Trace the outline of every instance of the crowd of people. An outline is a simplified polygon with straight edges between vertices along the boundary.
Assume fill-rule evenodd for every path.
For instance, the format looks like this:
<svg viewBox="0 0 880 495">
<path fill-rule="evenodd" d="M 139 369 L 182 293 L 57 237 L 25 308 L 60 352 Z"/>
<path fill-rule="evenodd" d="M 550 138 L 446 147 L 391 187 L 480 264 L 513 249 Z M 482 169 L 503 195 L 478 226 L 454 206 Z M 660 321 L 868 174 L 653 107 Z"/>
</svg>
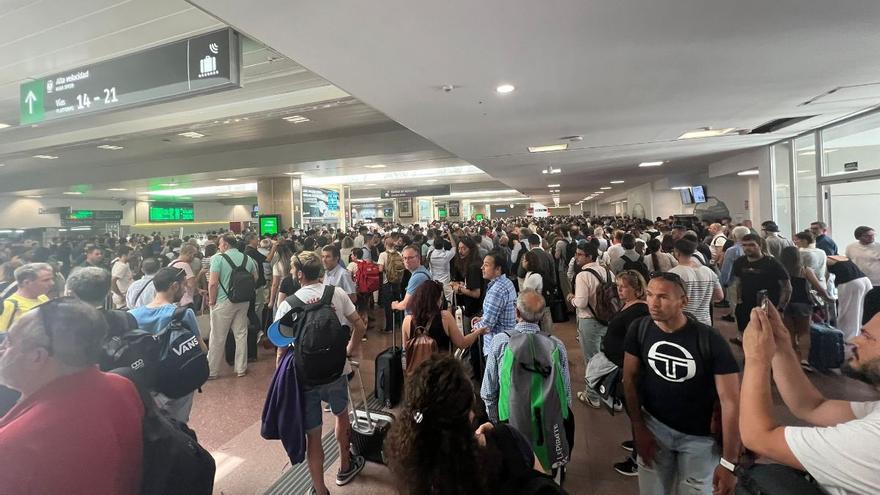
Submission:
<svg viewBox="0 0 880 495">
<path fill-rule="evenodd" d="M 192 344 L 206 354 L 206 380 L 223 379 L 225 358 L 238 378 L 246 375 L 260 345 L 277 347 L 272 394 L 295 390 L 303 413 L 284 417 L 285 447 L 293 462 L 307 461 L 314 494 L 330 493 L 323 479 L 322 412 L 331 411 L 341 455 L 336 485 L 351 483 L 365 465 L 363 454 L 352 449 L 348 384 L 354 370 L 351 361 L 366 359 L 361 343 L 397 331 L 407 351 L 402 355 L 405 393 L 383 448 L 401 493 L 516 493 L 530 481 L 549 482 L 563 494 L 566 468 L 575 444 L 573 407 L 626 411 L 633 439 L 621 445 L 633 454 L 608 468 L 638 478 L 640 493 L 731 493 L 738 480 L 761 484 L 763 463 L 748 467 L 747 459 L 761 456 L 794 473 L 808 472 L 816 487 L 831 493 L 871 493 L 880 486 L 870 450 L 879 446 L 880 404 L 825 399 L 810 382 L 814 354 L 826 352 L 810 339 L 814 324 L 838 329 L 854 348 L 844 373 L 880 385 L 880 249 L 871 227 L 859 227 L 842 255 L 820 221 L 786 239 L 775 222 L 736 224 L 729 219 L 683 224 L 677 219 L 573 216 L 434 223 L 424 225 L 362 223 L 344 230 L 322 225 L 269 236 L 220 232 L 184 237 L 130 235 L 15 242 L 0 246 L 0 464 L 0 492 L 13 485 L 25 493 L 135 493 L 142 470 L 140 424 L 145 414 L 138 391 L 146 387 L 137 373 L 102 373 L 108 339 L 136 330 L 159 336 L 176 321 L 192 334 Z M 185 425 L 188 421 L 195 391 L 170 396 L 153 387 L 149 396 L 166 415 Z M 585 376 L 575 377 L 559 323 L 574 317 Z M 772 415 L 771 384 L 775 384 L 790 411 L 810 426 L 780 426 Z M 734 322 L 740 334 L 725 340 L 715 326 L 722 320 Z M 741 348 L 746 360 L 742 370 L 732 346 Z"/>
</svg>

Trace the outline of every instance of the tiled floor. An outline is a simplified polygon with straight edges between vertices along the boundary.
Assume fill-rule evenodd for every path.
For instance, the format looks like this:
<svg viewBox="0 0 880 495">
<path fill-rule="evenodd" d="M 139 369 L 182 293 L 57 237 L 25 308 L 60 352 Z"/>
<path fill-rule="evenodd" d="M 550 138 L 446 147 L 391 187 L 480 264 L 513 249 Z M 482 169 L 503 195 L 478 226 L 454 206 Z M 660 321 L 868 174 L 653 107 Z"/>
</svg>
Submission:
<svg viewBox="0 0 880 495">
<path fill-rule="evenodd" d="M 215 494 L 238 495 L 262 494 L 290 465 L 280 442 L 263 440 L 260 436 L 260 417 L 267 388 L 274 370 L 274 353 L 261 350 L 260 360 L 249 365 L 248 376 L 236 379 L 229 369 L 221 379 L 207 383 L 202 394 L 196 396 L 190 425 L 198 434 L 201 442 L 216 458 L 218 467 L 215 488 Z M 613 416 L 604 411 L 589 409 L 576 402 L 573 406 L 576 424 L 576 440 L 565 488 L 572 494 L 637 494 L 637 478 L 626 478 L 613 471 L 611 464 L 625 459 L 626 453 L 618 445 L 629 437 L 629 426 L 625 414 Z M 327 482 L 334 494 L 377 494 L 388 495 L 395 485 L 385 466 L 367 463 L 366 469 L 352 483 L 344 487 L 332 485 L 336 465 L 327 474 Z M 862 400 L 878 400 L 880 395 L 870 386 L 835 375 L 814 375 L 814 383 L 829 397 Z M 581 382 L 584 366 L 580 349 L 575 340 L 575 323 L 571 322 L 557 325 L 554 333 L 566 343 L 572 365 L 572 384 L 575 389 Z M 363 352 L 363 375 L 368 391 L 373 389 L 373 356 L 390 345 L 390 337 L 372 332 Z M 777 412 L 781 421 L 790 424 L 794 422 L 784 405 L 777 405 Z M 733 336 L 737 331 L 732 323 L 719 322 L 718 326 L 726 336 Z M 332 428 L 332 418 L 325 412 L 325 433 Z M 740 348 L 734 348 L 734 352 L 741 358 Z"/>
</svg>

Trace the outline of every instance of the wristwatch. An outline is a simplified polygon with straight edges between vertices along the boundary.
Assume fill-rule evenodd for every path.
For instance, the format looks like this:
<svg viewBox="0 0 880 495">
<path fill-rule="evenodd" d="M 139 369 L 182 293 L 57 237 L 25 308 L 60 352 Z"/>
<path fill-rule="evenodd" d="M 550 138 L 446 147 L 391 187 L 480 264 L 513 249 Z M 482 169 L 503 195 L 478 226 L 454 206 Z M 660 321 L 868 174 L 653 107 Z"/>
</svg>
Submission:
<svg viewBox="0 0 880 495">
<path fill-rule="evenodd" d="M 736 468 L 736 464 L 732 463 L 724 458 L 722 456 L 719 463 L 720 465 L 721 466 L 726 469 L 732 473 L 734 473 Z"/>
</svg>

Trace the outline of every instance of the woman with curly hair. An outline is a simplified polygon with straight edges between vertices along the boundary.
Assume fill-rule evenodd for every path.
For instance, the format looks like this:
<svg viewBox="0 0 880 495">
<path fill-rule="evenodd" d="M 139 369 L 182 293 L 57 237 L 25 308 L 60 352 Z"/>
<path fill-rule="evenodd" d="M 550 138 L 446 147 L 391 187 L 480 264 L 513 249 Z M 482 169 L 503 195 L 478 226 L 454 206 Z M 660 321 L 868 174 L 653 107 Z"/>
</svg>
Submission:
<svg viewBox="0 0 880 495">
<path fill-rule="evenodd" d="M 505 484 L 511 480 L 520 478 L 529 466 L 535 466 L 537 462 L 527 440 L 515 430 L 502 424 L 486 423 L 475 428 L 475 394 L 471 383 L 460 361 L 448 355 L 435 355 L 416 368 L 406 384 L 406 401 L 402 412 L 394 423 L 385 442 L 386 458 L 402 495 L 473 495 L 505 493 Z"/>
</svg>

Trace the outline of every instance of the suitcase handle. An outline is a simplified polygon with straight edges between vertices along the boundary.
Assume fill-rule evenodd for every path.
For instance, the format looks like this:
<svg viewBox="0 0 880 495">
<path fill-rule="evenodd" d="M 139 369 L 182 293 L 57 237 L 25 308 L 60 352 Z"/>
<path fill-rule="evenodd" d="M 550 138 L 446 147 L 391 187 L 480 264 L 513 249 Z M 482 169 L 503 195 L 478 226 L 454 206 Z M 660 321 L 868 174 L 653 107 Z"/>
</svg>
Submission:
<svg viewBox="0 0 880 495">
<path fill-rule="evenodd" d="M 373 431 L 375 428 L 375 424 L 372 419 L 366 399 L 367 396 L 360 369 L 359 362 L 349 361 L 353 369 L 354 369 L 362 391 L 363 405 L 363 409 L 366 414 L 368 427 Z M 356 407 L 351 394 L 351 386 L 347 387 L 350 403 L 351 401 L 354 419 L 357 421 Z"/>
</svg>

